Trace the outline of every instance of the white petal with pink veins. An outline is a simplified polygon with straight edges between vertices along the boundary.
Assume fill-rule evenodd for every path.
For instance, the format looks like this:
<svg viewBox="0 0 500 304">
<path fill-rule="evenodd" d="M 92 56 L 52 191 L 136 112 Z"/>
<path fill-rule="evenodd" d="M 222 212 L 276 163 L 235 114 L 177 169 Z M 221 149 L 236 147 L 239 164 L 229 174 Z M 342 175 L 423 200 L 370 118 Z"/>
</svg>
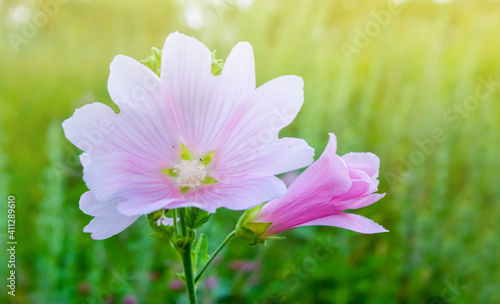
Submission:
<svg viewBox="0 0 500 304">
<path fill-rule="evenodd" d="M 80 201 L 80 206 L 81 210 L 90 215 L 95 216 L 88 225 L 84 227 L 84 232 L 92 233 L 91 238 L 98 240 L 108 238 L 122 231 L 136 221 L 141 216 L 125 216 L 116 210 L 116 206 L 119 202 L 119 200 L 103 202 L 97 200 L 91 191 L 88 191 L 81 196 Z"/>
</svg>

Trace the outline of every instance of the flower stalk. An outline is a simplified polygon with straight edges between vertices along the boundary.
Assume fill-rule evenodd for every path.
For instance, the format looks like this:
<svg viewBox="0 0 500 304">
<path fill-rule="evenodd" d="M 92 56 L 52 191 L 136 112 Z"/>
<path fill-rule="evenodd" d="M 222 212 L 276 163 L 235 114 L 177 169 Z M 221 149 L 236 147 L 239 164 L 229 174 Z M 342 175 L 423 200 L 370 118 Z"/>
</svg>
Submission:
<svg viewBox="0 0 500 304">
<path fill-rule="evenodd" d="M 185 246 L 183 251 L 178 253 L 182 254 L 181 255 L 183 264 L 186 287 L 190 304 L 197 304 L 196 291 L 196 285 L 194 281 L 192 258 L 191 250 L 192 242 L 188 241 Z"/>
<path fill-rule="evenodd" d="M 203 266 L 199 272 L 197 274 L 195 278 L 195 284 L 196 284 L 200 281 L 203 274 L 208 267 L 221 250 L 236 236 L 236 231 L 234 231 L 229 234 L 221 244 L 214 252 Z"/>
<path fill-rule="evenodd" d="M 175 247 L 181 256 L 184 270 L 184 277 L 186 285 L 186 290 L 188 294 L 189 302 L 191 304 L 197 304 L 196 293 L 196 285 L 194 279 L 193 267 L 192 256 L 192 246 L 194 239 L 194 232 L 189 231 L 189 227 L 187 227 L 186 219 L 185 208 L 179 208 L 179 219 L 181 231 L 181 236 L 176 243 Z"/>
</svg>

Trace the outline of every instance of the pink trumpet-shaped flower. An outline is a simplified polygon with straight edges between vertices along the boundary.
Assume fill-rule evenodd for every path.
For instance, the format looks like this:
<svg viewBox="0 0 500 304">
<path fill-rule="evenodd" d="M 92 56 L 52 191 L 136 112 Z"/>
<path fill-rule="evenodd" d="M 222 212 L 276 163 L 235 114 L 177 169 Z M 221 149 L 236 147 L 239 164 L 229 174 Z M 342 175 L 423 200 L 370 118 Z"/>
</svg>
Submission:
<svg viewBox="0 0 500 304">
<path fill-rule="evenodd" d="M 96 217 L 83 229 L 97 239 L 104 239 L 122 231 L 140 216 L 163 208 L 168 209 L 192 206 L 212 212 L 221 207 L 237 210 L 244 210 L 284 194 L 286 187 L 275 175 L 309 165 L 313 160 L 313 150 L 302 139 L 278 137 L 278 132 L 295 118 L 303 102 L 303 80 L 296 76 L 282 76 L 256 88 L 253 51 L 249 43 L 238 43 L 231 52 L 220 75 L 214 76 L 211 71 L 212 55 L 207 47 L 195 39 L 175 32 L 167 37 L 161 60 L 160 76 L 136 60 L 122 55 L 116 56 L 111 64 L 108 88 L 111 97 L 121 110 L 118 114 L 102 103 L 89 104 L 75 111 L 74 115 L 63 123 L 65 135 L 75 145 L 82 150 L 83 178 L 90 191 L 81 196 L 80 205 L 83 212 Z"/>
<path fill-rule="evenodd" d="M 251 216 L 247 228 L 260 230 L 259 240 L 293 228 L 302 226 L 321 225 L 340 227 L 362 233 L 377 233 L 388 231 L 381 226 L 362 216 L 350 213 L 343 213 L 347 209 L 358 209 L 374 203 L 386 194 L 375 194 L 378 184 L 379 158 L 371 153 L 349 153 L 341 157 L 336 154 L 336 137 L 330 133 L 330 140 L 321 157 L 302 173 L 291 185 L 284 196 L 275 199 L 264 205 L 257 214 Z M 265 227 L 262 223 L 267 223 Z"/>
</svg>

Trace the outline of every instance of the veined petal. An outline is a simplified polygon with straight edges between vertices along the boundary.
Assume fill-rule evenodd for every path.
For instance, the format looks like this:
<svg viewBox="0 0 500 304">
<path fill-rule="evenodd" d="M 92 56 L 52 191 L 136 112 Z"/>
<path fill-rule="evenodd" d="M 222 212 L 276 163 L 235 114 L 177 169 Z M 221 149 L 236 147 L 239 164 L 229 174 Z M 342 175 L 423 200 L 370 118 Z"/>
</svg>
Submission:
<svg viewBox="0 0 500 304">
<path fill-rule="evenodd" d="M 121 108 L 120 116 L 121 120 L 126 120 L 127 124 L 137 127 L 136 133 L 143 133 L 132 140 L 140 139 L 141 144 L 156 152 L 158 157 L 165 157 L 173 160 L 179 149 L 171 148 L 179 144 L 179 140 L 175 134 L 173 128 L 175 115 L 169 111 L 168 103 L 163 100 L 162 95 L 164 90 L 161 85 L 160 79 L 156 74 L 139 62 L 127 56 L 117 55 L 113 60 L 110 66 L 110 75 L 108 81 L 108 87 L 109 93 L 114 102 Z M 140 132 L 145 129 L 147 132 Z M 119 125 L 123 126 L 124 122 Z M 154 149 L 158 147 L 161 149 Z"/>
<path fill-rule="evenodd" d="M 123 55 L 117 55 L 110 64 L 110 75 L 108 79 L 108 91 L 113 101 L 122 109 L 130 108 L 136 110 L 148 112 L 149 109 L 159 112 L 164 112 L 164 108 L 160 108 L 161 104 L 160 87 L 160 80 L 158 76 L 148 68 L 134 59 Z"/>
<path fill-rule="evenodd" d="M 280 196 L 284 194 L 286 190 L 284 183 L 277 177 L 272 176 L 257 179 L 253 179 L 242 182 L 229 183 L 229 184 L 218 183 L 207 186 L 200 190 L 185 194 L 186 203 L 212 213 L 218 208 L 231 206 L 231 210 L 245 210 L 256 206 L 264 202 Z M 183 204 L 170 204 L 167 208 L 173 208 L 183 206 Z M 197 202 L 197 205 L 192 205 L 193 202 Z"/>
<path fill-rule="evenodd" d="M 199 138 L 197 145 L 201 146 L 212 147 L 221 146 L 221 142 L 231 120 L 231 117 L 235 115 L 235 111 L 248 95 L 252 93 L 255 89 L 255 70 L 253 50 L 250 44 L 246 42 L 239 42 L 232 50 L 228 57 L 220 76 L 216 77 L 216 88 L 209 101 L 197 106 L 207 109 L 200 113 L 205 115 L 205 120 L 204 128 L 199 131 L 203 133 Z M 201 119 L 194 117 L 193 119 Z"/>
<path fill-rule="evenodd" d="M 169 132 L 165 130 L 159 132 L 154 125 L 154 121 L 150 120 L 144 113 L 137 111 L 133 113 L 130 111 L 117 114 L 113 112 L 111 108 L 101 103 L 92 103 L 76 110 L 72 117 L 66 119 L 63 123 L 63 127 L 66 137 L 76 146 L 93 157 L 93 158 L 110 153 L 120 152 L 129 154 L 142 159 L 148 159 L 153 161 L 168 160 L 171 166 L 175 156 L 180 149 L 180 145 L 172 139 Z"/>
<path fill-rule="evenodd" d="M 371 194 L 361 197 L 348 199 L 342 202 L 343 209 L 357 209 L 365 207 L 375 203 L 385 196 L 385 193 L 381 194 L 376 193 L 372 194 Z"/>
<path fill-rule="evenodd" d="M 254 149 L 251 149 L 244 153 L 237 154 L 235 158 L 225 163 L 216 164 L 213 170 L 215 178 L 222 181 L 228 178 L 232 180 L 244 180 L 250 178 L 257 178 L 271 175 L 275 175 L 305 167 L 313 162 L 314 150 L 304 140 L 295 138 L 283 138 L 278 139 Z M 245 146 L 242 146 L 237 149 L 245 150 Z"/>
<path fill-rule="evenodd" d="M 352 152 L 346 154 L 342 156 L 342 158 L 346 164 L 349 169 L 354 169 L 362 171 L 366 173 L 372 180 L 377 187 L 379 183 L 377 179 L 379 174 L 380 160 L 375 154 L 367 152 L 363 153 L 356 153 Z"/>
<path fill-rule="evenodd" d="M 174 80 L 179 82 L 190 83 L 194 80 L 201 80 L 206 79 L 207 75 L 211 75 L 211 52 L 204 44 L 192 37 L 187 36 L 178 32 L 174 32 L 167 37 L 163 49 L 161 68 L 161 78 L 167 80 Z"/>
<path fill-rule="evenodd" d="M 224 67 L 220 76 L 220 80 L 223 84 L 222 88 L 224 91 L 225 99 L 235 104 L 239 104 L 248 94 L 255 90 L 256 86 L 255 73 L 255 67 L 253 49 L 251 45 L 247 42 L 240 42 L 234 46 L 227 59 L 224 65 Z"/>
<path fill-rule="evenodd" d="M 175 126 L 176 131 L 188 149 L 195 154 L 200 156 L 213 151 L 218 147 L 230 118 L 234 116 L 235 110 L 251 92 L 255 90 L 255 77 L 253 51 L 249 43 L 238 43 L 229 54 L 221 75 L 216 77 L 211 74 L 211 53 L 207 47 L 195 39 L 178 33 L 172 33 L 167 39 L 165 43 L 162 60 L 162 80 L 165 84 L 166 90 L 164 95 L 174 116 Z"/>
<path fill-rule="evenodd" d="M 369 234 L 376 233 L 385 232 L 389 232 L 385 228 L 371 220 L 365 217 L 359 215 L 348 213 L 340 213 L 316 219 L 302 224 L 297 226 L 313 226 L 311 225 L 330 226 L 337 227 L 346 229 L 361 233 Z"/>
<path fill-rule="evenodd" d="M 98 216 L 102 217 L 116 212 L 116 205 L 121 200 L 114 200 L 103 203 L 98 201 L 97 200 L 94 195 L 91 191 L 87 191 L 81 195 L 80 199 L 79 204 L 80 209 L 85 213 L 92 216 Z"/>
<path fill-rule="evenodd" d="M 364 172 L 357 170 L 349 169 L 349 177 L 352 182 L 351 186 L 348 191 L 340 195 L 336 195 L 331 198 L 331 203 L 336 206 L 342 207 L 340 211 L 344 209 L 354 209 L 349 205 L 355 202 L 355 201 L 371 194 L 377 191 L 377 187 L 372 181 L 368 175 Z"/>
<path fill-rule="evenodd" d="M 92 192 L 88 191 L 81 196 L 80 203 L 80 208 L 86 213 L 96 217 L 84 228 L 84 232 L 92 233 L 91 236 L 94 239 L 99 240 L 108 238 L 122 231 L 129 226 L 139 218 L 139 216 L 134 216 L 128 217 L 121 214 L 116 210 L 116 206 L 119 200 L 107 202 L 101 202 L 96 199 Z"/>
<path fill-rule="evenodd" d="M 142 192 L 138 192 L 131 194 L 127 194 L 127 199 L 123 201 L 117 205 L 117 209 L 122 215 L 130 216 L 146 214 L 159 210 L 163 208 L 170 208 L 171 204 L 175 203 L 179 203 L 179 207 L 188 207 L 184 200 L 175 198 L 166 198 L 162 196 L 163 194 L 159 191 L 160 190 L 156 188 L 151 191 L 143 190 Z"/>
<path fill-rule="evenodd" d="M 168 200 L 165 204 L 172 200 L 176 200 L 181 198 L 179 190 L 171 179 L 156 168 L 163 167 L 159 164 L 151 164 L 150 162 L 122 153 L 110 153 L 110 154 L 94 159 L 84 169 L 84 180 L 89 188 L 99 200 L 104 201 L 122 198 L 127 199 L 119 204 L 119 211 L 127 215 L 145 214 L 165 207 L 158 201 Z M 125 209 L 123 206 L 129 206 Z"/>
<path fill-rule="evenodd" d="M 101 103 L 92 103 L 75 110 L 73 116 L 65 120 L 62 125 L 66 138 L 77 147 L 82 150 L 89 153 L 100 151 L 109 151 L 113 149 L 121 149 L 121 147 L 107 141 L 109 134 L 115 130 L 114 126 L 112 122 L 115 115 L 116 115 L 111 108 Z"/>
<path fill-rule="evenodd" d="M 309 165 L 313 160 L 313 150 L 304 141 L 286 138 L 279 140 L 278 135 L 279 131 L 293 120 L 297 114 L 303 102 L 303 82 L 301 78 L 296 76 L 282 76 L 271 81 L 258 88 L 255 92 L 248 96 L 239 107 L 224 132 L 223 140 L 214 170 L 227 174 L 230 170 L 234 177 L 244 174 L 249 177 L 259 177 L 267 175 L 274 175 L 297 169 Z M 275 163 L 280 165 L 273 166 L 269 163 Z M 249 167 L 253 169 L 248 172 Z"/>
<path fill-rule="evenodd" d="M 163 49 L 162 61 L 161 80 L 165 87 L 164 97 L 174 117 L 174 130 L 191 153 L 199 155 L 213 151 L 215 146 L 206 145 L 206 137 L 212 130 L 219 113 L 225 113 L 229 110 L 224 107 L 224 100 L 214 100 L 216 96 L 216 77 L 211 74 L 211 52 L 204 44 L 191 37 L 186 36 L 176 32 L 168 36 Z"/>
<path fill-rule="evenodd" d="M 273 222 L 265 235 L 272 235 L 291 228 L 314 219 L 326 216 L 333 212 L 332 206 L 330 200 L 332 196 L 344 194 L 348 191 L 351 185 L 351 181 L 349 177 L 348 171 L 340 157 L 331 152 L 328 153 L 324 152 L 321 157 L 301 174 L 291 185 L 284 196 L 270 202 L 264 205 L 261 210 L 256 221 L 261 222 Z M 331 141 L 326 149 L 331 149 L 332 143 Z"/>
</svg>

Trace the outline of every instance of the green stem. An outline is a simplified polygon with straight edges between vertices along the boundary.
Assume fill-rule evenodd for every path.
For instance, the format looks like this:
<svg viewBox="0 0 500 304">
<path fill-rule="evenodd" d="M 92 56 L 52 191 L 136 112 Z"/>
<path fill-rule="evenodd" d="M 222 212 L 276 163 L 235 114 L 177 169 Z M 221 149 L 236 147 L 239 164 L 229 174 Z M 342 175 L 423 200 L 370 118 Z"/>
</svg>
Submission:
<svg viewBox="0 0 500 304">
<path fill-rule="evenodd" d="M 180 220 L 181 232 L 182 236 L 187 237 L 186 218 L 185 212 L 185 208 L 180 208 L 179 211 Z"/>
<path fill-rule="evenodd" d="M 180 232 L 178 228 L 177 217 L 177 210 L 175 209 L 171 210 L 173 211 L 173 225 L 175 229 L 175 232 L 178 233 Z"/>
<path fill-rule="evenodd" d="M 190 304 L 197 304 L 196 293 L 196 286 L 194 280 L 193 266 L 192 259 L 192 247 L 193 241 L 188 235 L 185 210 L 184 208 L 180 208 L 179 211 L 181 234 L 184 240 L 186 240 L 185 244 L 181 245 L 181 247 L 177 249 L 182 258 L 185 280 L 186 284 L 186 288 L 188 295 Z"/>
<path fill-rule="evenodd" d="M 195 284 L 197 284 L 200 280 L 204 272 L 220 251 L 236 236 L 236 231 L 232 231 L 226 238 L 223 242 L 210 257 L 209 259 L 198 273 L 195 278 Z"/>
<path fill-rule="evenodd" d="M 193 275 L 193 267 L 191 253 L 191 249 L 192 243 L 189 241 L 181 254 L 183 263 L 185 279 L 186 284 L 186 288 L 188 295 L 190 304 L 196 304 L 197 302 L 196 295 L 196 291 L 194 279 Z"/>
</svg>

